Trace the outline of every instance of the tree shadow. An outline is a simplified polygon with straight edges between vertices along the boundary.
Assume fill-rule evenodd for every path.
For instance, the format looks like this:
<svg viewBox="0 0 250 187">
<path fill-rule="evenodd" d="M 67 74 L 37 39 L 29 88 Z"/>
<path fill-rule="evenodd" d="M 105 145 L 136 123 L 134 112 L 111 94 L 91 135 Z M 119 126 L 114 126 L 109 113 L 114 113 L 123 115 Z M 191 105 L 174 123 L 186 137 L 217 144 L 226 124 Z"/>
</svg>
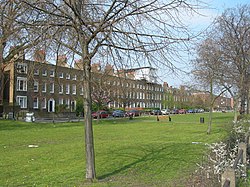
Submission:
<svg viewBox="0 0 250 187">
<path fill-rule="evenodd" d="M 112 157 L 114 157 L 122 159 L 125 157 L 129 157 L 132 159 L 130 160 L 135 160 L 135 161 L 132 162 L 112 171 L 112 172 L 107 173 L 98 177 L 99 180 L 102 180 L 118 174 L 131 168 L 138 164 L 140 164 L 148 162 L 153 163 L 154 161 L 158 161 L 160 159 L 164 159 L 166 156 L 166 154 L 174 154 L 171 152 L 167 153 L 166 150 L 167 149 L 173 150 L 174 149 L 169 147 L 176 146 L 176 145 L 171 144 L 169 145 L 163 144 L 165 145 L 160 145 L 156 146 L 154 145 L 150 146 L 150 145 L 138 147 L 139 146 L 134 146 L 133 148 L 129 147 L 125 150 L 126 149 L 117 150 L 114 152 L 109 154 L 112 154 Z M 137 150 L 136 151 L 133 155 L 133 153 L 131 153 L 131 149 Z M 143 154 L 135 154 L 139 152 L 143 152 Z M 164 153 L 164 155 L 162 154 L 160 153 Z M 136 161 L 135 159 L 136 158 L 137 158 Z"/>
</svg>

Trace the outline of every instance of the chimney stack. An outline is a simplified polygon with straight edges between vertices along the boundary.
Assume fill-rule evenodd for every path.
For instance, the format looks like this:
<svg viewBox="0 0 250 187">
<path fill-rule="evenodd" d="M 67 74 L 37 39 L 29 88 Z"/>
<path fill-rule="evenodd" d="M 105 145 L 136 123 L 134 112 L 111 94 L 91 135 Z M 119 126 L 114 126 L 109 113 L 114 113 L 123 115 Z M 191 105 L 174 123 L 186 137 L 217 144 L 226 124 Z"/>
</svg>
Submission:
<svg viewBox="0 0 250 187">
<path fill-rule="evenodd" d="M 36 50 L 34 54 L 34 55 L 33 59 L 34 57 L 34 61 L 39 62 L 45 62 L 46 55 L 45 50 Z"/>
<path fill-rule="evenodd" d="M 69 65 L 67 63 L 67 59 L 66 55 L 59 55 L 57 58 L 57 65 L 63 67 L 69 67 Z"/>
<path fill-rule="evenodd" d="M 74 68 L 76 69 L 83 70 L 83 61 L 80 59 L 76 60 L 75 59 Z"/>
</svg>

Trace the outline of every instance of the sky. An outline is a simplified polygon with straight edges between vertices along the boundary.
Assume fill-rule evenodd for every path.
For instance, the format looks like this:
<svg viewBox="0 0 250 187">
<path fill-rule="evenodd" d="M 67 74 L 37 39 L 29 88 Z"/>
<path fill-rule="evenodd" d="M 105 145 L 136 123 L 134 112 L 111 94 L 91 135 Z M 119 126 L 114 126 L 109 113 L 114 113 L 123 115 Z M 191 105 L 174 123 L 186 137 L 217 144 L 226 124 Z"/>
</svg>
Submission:
<svg viewBox="0 0 250 187">
<path fill-rule="evenodd" d="M 195 15 L 194 17 L 190 18 L 185 18 L 184 22 L 189 24 L 189 25 L 194 31 L 198 31 L 206 29 L 212 23 L 214 19 L 222 14 L 226 9 L 231 8 L 237 7 L 237 5 L 239 5 L 250 4 L 250 0 L 201 0 L 204 1 L 209 7 L 210 8 L 203 9 L 198 12 L 202 14 L 202 16 L 199 16 Z M 159 72 L 159 76 L 161 77 L 161 81 L 165 81 L 166 82 L 171 86 L 178 88 L 181 85 L 189 84 L 191 81 L 189 76 L 182 73 L 178 73 L 178 75 L 174 74 L 165 74 L 161 72 Z M 187 65 L 189 62 L 190 58 L 183 59 L 183 61 L 186 61 L 185 64 L 177 64 L 176 66 L 181 69 L 185 71 L 189 71 L 193 68 L 192 67 Z M 194 56 L 195 54 L 191 55 Z"/>
</svg>

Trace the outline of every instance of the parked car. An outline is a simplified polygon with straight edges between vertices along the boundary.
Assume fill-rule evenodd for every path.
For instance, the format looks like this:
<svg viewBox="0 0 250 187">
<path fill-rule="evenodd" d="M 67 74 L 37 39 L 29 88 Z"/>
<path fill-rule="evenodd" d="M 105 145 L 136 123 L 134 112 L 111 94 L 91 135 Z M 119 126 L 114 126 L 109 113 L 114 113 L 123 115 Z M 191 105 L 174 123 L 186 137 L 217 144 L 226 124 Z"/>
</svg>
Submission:
<svg viewBox="0 0 250 187">
<path fill-rule="evenodd" d="M 109 117 L 109 113 L 108 112 L 104 110 L 99 110 L 101 111 L 93 112 L 92 115 L 93 118 L 98 118 L 99 115 L 99 118 L 105 118 Z"/>
<path fill-rule="evenodd" d="M 178 109 L 174 109 L 169 113 L 174 114 L 179 114 L 179 110 Z"/>
<path fill-rule="evenodd" d="M 161 112 L 163 115 L 166 115 L 170 114 L 170 113 L 169 109 L 162 109 Z"/>
<path fill-rule="evenodd" d="M 177 111 L 179 112 L 177 113 L 182 114 L 186 114 L 186 110 L 185 109 L 181 109 Z"/>
<path fill-rule="evenodd" d="M 201 108 L 199 109 L 198 110 L 199 113 L 203 113 L 204 111 L 205 110 Z"/>
<path fill-rule="evenodd" d="M 189 109 L 188 108 L 187 113 L 194 113 L 194 110 L 193 109 Z"/>
<path fill-rule="evenodd" d="M 115 117 L 125 117 L 126 115 L 124 111 L 122 110 L 115 110 L 114 112 L 113 110 L 112 116 Z"/>
<path fill-rule="evenodd" d="M 140 112 L 137 110 L 130 110 L 126 112 L 126 116 L 132 117 L 133 115 L 133 117 L 136 116 L 140 116 Z"/>
<path fill-rule="evenodd" d="M 161 110 L 152 110 L 151 113 L 151 115 L 162 115 L 162 114 Z"/>
</svg>

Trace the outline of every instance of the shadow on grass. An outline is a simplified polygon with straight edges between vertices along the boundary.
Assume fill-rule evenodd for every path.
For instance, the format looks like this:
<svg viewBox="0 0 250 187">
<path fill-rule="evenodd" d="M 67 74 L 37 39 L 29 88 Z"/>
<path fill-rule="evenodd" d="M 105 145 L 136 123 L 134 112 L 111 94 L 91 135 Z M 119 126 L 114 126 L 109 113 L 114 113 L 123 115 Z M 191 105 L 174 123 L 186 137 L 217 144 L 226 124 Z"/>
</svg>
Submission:
<svg viewBox="0 0 250 187">
<path fill-rule="evenodd" d="M 155 146 L 156 145 L 148 146 L 150 145 L 139 147 L 137 146 L 119 150 L 110 154 L 114 158 L 121 160 L 125 160 L 124 162 L 128 161 L 129 160 L 135 160 L 127 164 L 126 164 L 121 167 L 103 175 L 99 176 L 98 179 L 101 180 L 108 179 L 108 178 L 119 174 L 128 171 L 128 170 L 133 168 L 137 165 L 137 169 L 146 167 L 147 169 L 142 169 L 143 173 L 147 173 L 147 171 L 152 172 L 152 171 L 147 168 L 150 164 L 150 167 L 154 167 L 156 169 L 153 171 L 154 175 L 157 175 L 162 173 L 162 171 L 166 171 L 167 164 L 171 162 L 172 161 L 168 159 L 171 158 L 178 162 L 186 162 L 183 160 L 179 160 L 183 157 L 179 156 L 178 151 L 176 152 L 172 151 L 176 149 L 177 149 L 178 145 L 174 144 L 161 144 L 163 145 Z M 162 164 L 156 163 L 160 161 L 160 162 Z"/>
</svg>

